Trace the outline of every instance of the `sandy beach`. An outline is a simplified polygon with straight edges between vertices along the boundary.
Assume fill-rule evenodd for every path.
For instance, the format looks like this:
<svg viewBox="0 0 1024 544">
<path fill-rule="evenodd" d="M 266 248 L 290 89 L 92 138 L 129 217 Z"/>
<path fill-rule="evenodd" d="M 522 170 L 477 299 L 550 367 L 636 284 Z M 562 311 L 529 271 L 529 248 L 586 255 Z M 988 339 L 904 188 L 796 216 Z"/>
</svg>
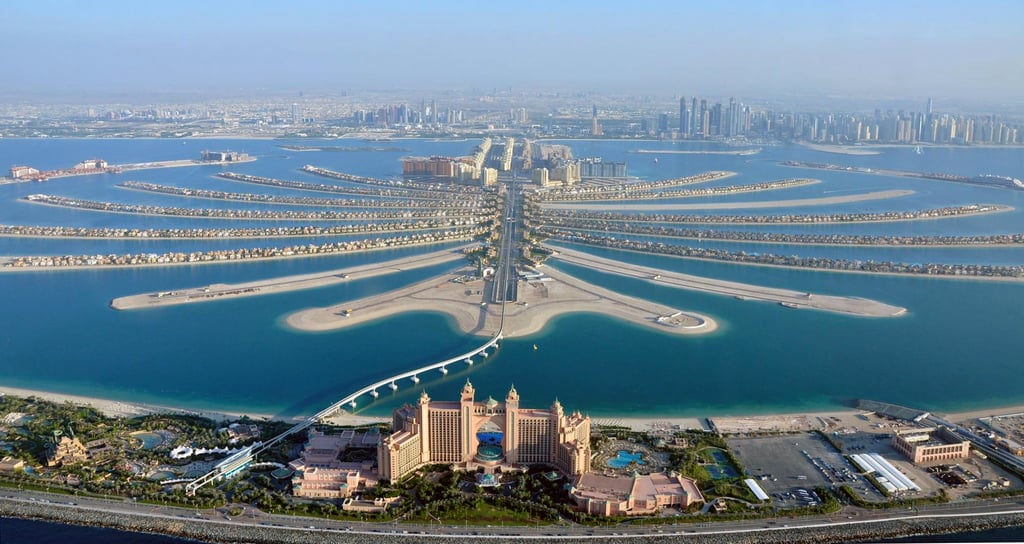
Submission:
<svg viewBox="0 0 1024 544">
<path fill-rule="evenodd" d="M 455 248 L 378 263 L 333 270 L 319 273 L 289 276 L 236 284 L 218 284 L 172 291 L 144 293 L 116 298 L 111 302 L 111 307 L 120 310 L 127 310 L 168 305 L 202 302 L 232 298 L 263 295 L 327 286 L 347 281 L 362 279 L 464 259 L 463 250 L 472 246 L 468 245 Z"/>
<path fill-rule="evenodd" d="M 657 433 L 691 429 L 696 430 L 708 430 L 712 427 L 722 433 L 743 433 L 765 431 L 796 432 L 814 430 L 830 431 L 842 428 L 854 428 L 865 425 L 862 409 L 838 408 L 831 410 L 768 414 L 745 414 L 741 413 L 712 415 L 704 417 L 677 417 L 666 415 L 637 417 L 609 415 L 593 416 L 593 423 L 597 425 L 626 427 L 632 430 Z M 0 386 L 0 395 L 10 395 L 24 398 L 33 397 L 57 403 L 70 402 L 77 405 L 91 406 L 109 417 L 136 417 L 155 414 L 181 414 L 202 416 L 217 421 L 229 421 L 245 416 L 254 419 L 280 419 L 271 414 L 247 411 L 243 413 L 227 410 L 202 410 L 108 399 L 41 390 Z M 968 423 L 979 418 L 1024 413 L 1024 405 L 1012 405 L 970 411 L 940 414 L 948 420 L 957 423 Z M 324 422 L 341 426 L 355 426 L 389 422 L 390 418 L 382 416 L 364 416 L 340 410 Z M 298 421 L 303 416 L 294 416 L 289 421 Z"/>
<path fill-rule="evenodd" d="M 62 393 L 4 386 L 0 386 L 0 394 L 9 395 L 26 398 L 35 397 L 52 402 L 61 403 L 70 402 L 77 405 L 91 406 L 109 417 L 125 417 L 129 418 L 155 414 L 183 414 L 200 416 L 220 421 L 225 420 L 236 419 L 244 415 L 254 418 L 271 418 L 273 414 L 267 414 L 248 412 L 243 413 L 227 411 L 198 410 L 142 403 L 131 401 L 122 401 Z"/>
<path fill-rule="evenodd" d="M 506 304 L 503 332 L 505 339 L 537 333 L 553 318 L 562 314 L 582 312 L 604 314 L 671 334 L 704 334 L 713 332 L 718 324 L 710 317 L 623 295 L 583 281 L 559 271 L 545 269 L 549 281 L 524 282 L 520 288 L 518 303 Z M 469 268 L 440 276 L 390 292 L 320 308 L 304 309 L 289 315 L 284 321 L 290 326 L 301 331 L 323 331 L 340 329 L 403 313 L 419 311 L 441 312 L 453 317 L 463 332 L 480 336 L 492 336 L 501 325 L 501 306 L 482 303 L 490 287 L 481 279 L 458 283 L 449 281 L 457 275 L 470 272 Z"/>
<path fill-rule="evenodd" d="M 697 204 L 638 204 L 627 201 L 616 201 L 605 203 L 542 203 L 541 207 L 545 209 L 574 210 L 605 210 L 626 209 L 642 211 L 720 210 L 743 209 L 764 209 L 773 208 L 815 206 L 897 198 L 915 194 L 910 190 L 887 190 L 841 196 L 770 201 L 742 202 L 721 202 Z"/>
<path fill-rule="evenodd" d="M 868 299 L 815 294 L 701 277 L 653 268 L 634 265 L 595 256 L 581 251 L 560 247 L 555 258 L 573 264 L 608 273 L 637 278 L 664 285 L 722 295 L 732 296 L 741 300 L 776 302 L 790 308 L 804 308 L 873 317 L 894 317 L 906 314 L 906 308 L 899 307 Z"/>
<path fill-rule="evenodd" d="M 157 414 L 170 414 L 200 416 L 216 421 L 230 421 L 246 416 L 252 419 L 282 420 L 282 418 L 274 414 L 249 411 L 237 411 L 214 409 L 204 410 L 109 399 L 49 391 L 0 386 L 0 395 L 9 395 L 23 398 L 34 397 L 56 403 L 69 402 L 76 405 L 92 407 L 109 417 L 118 417 L 131 418 Z M 326 421 L 332 424 L 344 426 L 364 425 L 390 421 L 390 418 L 352 414 L 344 410 L 339 410 Z M 293 416 L 286 420 L 290 422 L 303 420 L 304 416 Z"/>
<path fill-rule="evenodd" d="M 807 143 L 801 141 L 800 146 L 816 151 L 837 154 L 860 156 L 869 156 L 882 154 L 881 152 L 864 146 L 832 145 Z"/>
</svg>

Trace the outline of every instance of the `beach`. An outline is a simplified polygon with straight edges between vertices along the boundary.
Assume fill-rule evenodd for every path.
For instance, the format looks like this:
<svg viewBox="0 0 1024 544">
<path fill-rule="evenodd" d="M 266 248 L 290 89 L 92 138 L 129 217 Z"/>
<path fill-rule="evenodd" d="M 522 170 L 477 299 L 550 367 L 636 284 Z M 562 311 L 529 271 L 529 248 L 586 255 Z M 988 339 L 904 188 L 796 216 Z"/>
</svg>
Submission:
<svg viewBox="0 0 1024 544">
<path fill-rule="evenodd" d="M 871 317 L 895 317 L 906 313 L 907 309 L 864 298 L 823 295 L 754 285 L 689 275 L 655 268 L 624 264 L 620 261 L 597 257 L 581 251 L 560 247 L 555 258 L 573 264 L 604 272 L 647 280 L 674 287 L 730 296 L 743 300 L 775 302 L 790 308 L 804 308 Z"/>
<path fill-rule="evenodd" d="M 706 334 L 714 331 L 718 326 L 712 318 L 620 294 L 578 279 L 559 271 L 545 269 L 547 281 L 528 282 L 520 288 L 518 302 L 505 305 L 502 335 L 506 338 L 519 337 L 540 332 L 549 320 L 562 314 L 579 312 L 603 314 L 673 334 Z M 483 298 L 490 288 L 483 280 L 450 281 L 457 276 L 472 272 L 467 268 L 451 274 L 441 275 L 397 290 L 352 301 L 345 301 L 327 307 L 304 309 L 289 315 L 284 321 L 292 328 L 310 332 L 336 330 L 403 313 L 420 311 L 441 312 L 453 317 L 461 331 L 480 336 L 494 335 L 502 324 L 501 305 L 486 305 Z"/>
<path fill-rule="evenodd" d="M 800 142 L 800 146 L 816 151 L 838 154 L 858 156 L 870 156 L 882 154 L 876 150 L 870 149 L 865 146 L 831 145 Z"/>
<path fill-rule="evenodd" d="M 278 293 L 327 286 L 347 281 L 362 279 L 455 261 L 464 258 L 463 250 L 472 246 L 468 245 L 384 262 L 339 269 L 319 273 L 298 275 L 234 284 L 219 284 L 173 291 L 145 293 L 116 298 L 111 303 L 112 309 L 127 310 L 149 307 L 209 301 L 223 299 Z"/>
<path fill-rule="evenodd" d="M 842 196 L 784 200 L 747 202 L 723 202 L 696 204 L 637 204 L 627 201 L 616 201 L 612 203 L 541 203 L 542 208 L 547 209 L 572 210 L 603 210 L 626 209 L 644 211 L 716 210 L 731 209 L 761 209 L 791 207 L 816 206 L 897 198 L 909 196 L 916 192 L 910 190 L 886 190 Z"/>
</svg>

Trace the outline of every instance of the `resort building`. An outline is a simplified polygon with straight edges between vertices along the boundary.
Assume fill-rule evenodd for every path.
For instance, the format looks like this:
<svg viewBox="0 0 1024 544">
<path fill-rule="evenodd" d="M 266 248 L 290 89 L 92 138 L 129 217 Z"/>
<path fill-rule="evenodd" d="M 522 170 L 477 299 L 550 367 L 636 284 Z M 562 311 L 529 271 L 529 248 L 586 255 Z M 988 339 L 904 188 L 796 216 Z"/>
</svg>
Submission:
<svg viewBox="0 0 1024 544">
<path fill-rule="evenodd" d="M 55 437 L 51 447 L 47 449 L 46 456 L 46 466 L 51 467 L 59 465 L 66 465 L 88 460 L 87 448 L 76 438 L 70 438 L 67 436 L 60 436 L 59 439 Z"/>
<path fill-rule="evenodd" d="M 23 470 L 25 466 L 24 460 L 14 458 L 10 456 L 5 456 L 0 461 L 0 472 L 18 472 Z"/>
<path fill-rule="evenodd" d="M 598 474 L 586 474 L 580 475 L 570 493 L 577 507 L 588 514 L 607 516 L 652 515 L 667 507 L 677 507 L 684 510 L 691 505 L 706 502 L 694 480 L 675 473 L 653 473 L 649 475 L 635 474 L 631 477 L 617 477 Z"/>
<path fill-rule="evenodd" d="M 894 449 L 916 464 L 924 464 L 932 462 L 964 459 L 968 458 L 970 451 L 970 442 L 957 435 L 945 427 L 930 427 L 901 430 L 894 434 L 891 443 Z"/>
<path fill-rule="evenodd" d="M 288 464 L 294 472 L 292 478 L 293 494 L 298 497 L 325 499 L 339 499 L 348 497 L 358 490 L 377 486 L 377 474 L 373 467 L 372 451 L 379 445 L 380 433 L 372 431 L 364 433 L 348 430 L 336 435 L 329 435 L 312 429 L 309 433 L 309 438 L 299 458 Z M 342 461 L 343 454 L 351 448 L 360 448 L 368 452 L 363 461 Z"/>
<path fill-rule="evenodd" d="M 11 177 L 15 179 L 19 179 L 26 178 L 39 174 L 39 170 L 31 167 L 25 166 L 13 166 L 10 170 Z"/>
<path fill-rule="evenodd" d="M 381 479 L 395 481 L 426 464 L 447 464 L 460 469 L 472 470 L 476 468 L 514 470 L 535 464 L 551 465 L 571 476 L 586 474 L 590 468 L 590 419 L 577 412 L 567 416 L 558 400 L 548 410 L 519 407 L 519 393 L 512 387 L 503 404 L 489 397 L 486 402 L 476 402 L 473 385 L 467 381 L 462 390 L 460 401 L 432 401 L 424 391 L 416 405 L 406 405 L 393 412 L 393 434 L 381 441 L 378 451 L 378 470 Z"/>
</svg>

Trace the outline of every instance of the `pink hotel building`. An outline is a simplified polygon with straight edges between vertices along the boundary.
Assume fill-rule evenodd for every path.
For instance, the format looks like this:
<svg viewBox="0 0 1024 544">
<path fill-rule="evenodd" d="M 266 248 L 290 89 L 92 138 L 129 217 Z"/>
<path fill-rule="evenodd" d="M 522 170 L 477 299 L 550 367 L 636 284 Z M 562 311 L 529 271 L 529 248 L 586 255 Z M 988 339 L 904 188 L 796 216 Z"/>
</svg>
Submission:
<svg viewBox="0 0 1024 544">
<path fill-rule="evenodd" d="M 558 400 L 548 410 L 519 407 L 519 394 L 513 386 L 502 404 L 490 397 L 484 402 L 475 402 L 473 386 L 467 381 L 459 401 L 432 401 L 424 391 L 416 405 L 406 405 L 393 411 L 393 435 L 383 439 L 378 447 L 378 470 L 380 479 L 395 481 L 427 464 L 448 464 L 460 469 L 472 470 L 482 466 L 487 468 L 518 469 L 531 464 L 546 464 L 556 467 L 571 478 L 590 471 L 590 419 L 577 412 L 567 416 Z"/>
</svg>

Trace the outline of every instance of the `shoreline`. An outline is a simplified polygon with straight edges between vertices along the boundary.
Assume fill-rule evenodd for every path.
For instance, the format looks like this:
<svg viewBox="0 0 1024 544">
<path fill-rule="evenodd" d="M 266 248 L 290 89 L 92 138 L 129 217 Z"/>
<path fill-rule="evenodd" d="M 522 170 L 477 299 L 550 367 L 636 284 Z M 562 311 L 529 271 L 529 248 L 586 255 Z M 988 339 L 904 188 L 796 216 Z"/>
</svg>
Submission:
<svg viewBox="0 0 1024 544">
<path fill-rule="evenodd" d="M 869 149 L 865 149 L 869 146 L 855 146 L 845 145 L 823 144 L 818 144 L 807 142 L 797 142 L 799 146 L 815 151 L 836 154 L 856 156 L 872 156 L 881 155 L 880 151 Z"/>
<path fill-rule="evenodd" d="M 697 416 L 682 416 L 672 413 L 643 415 L 604 413 L 592 417 L 593 425 L 622 426 L 635 431 L 658 431 L 678 429 L 707 429 L 702 420 L 710 420 L 727 433 L 738 433 L 778 429 L 780 422 L 794 422 L 794 430 L 806 429 L 807 421 L 795 422 L 808 419 L 813 427 L 821 419 L 840 418 L 847 424 L 857 424 L 856 416 L 867 412 L 853 407 L 837 406 L 817 409 L 801 410 L 795 409 L 764 412 L 725 411 Z M 56 403 L 68 402 L 81 406 L 90 406 L 110 417 L 131 418 L 158 414 L 200 416 L 219 422 L 234 420 L 246 416 L 253 419 L 293 422 L 303 420 L 311 414 L 300 414 L 283 418 L 267 412 L 217 408 L 192 408 L 84 395 L 32 388 L 0 386 L 0 394 L 24 398 L 34 397 Z M 1013 415 L 1024 413 L 1024 404 L 1009 404 L 980 409 L 933 412 L 956 424 L 984 417 Z M 387 416 L 354 414 L 344 410 L 328 418 L 329 423 L 341 426 L 356 426 L 391 421 Z"/>
<path fill-rule="evenodd" d="M 405 523 L 391 527 L 386 523 L 308 518 L 260 513 L 261 523 L 239 519 L 226 522 L 216 518 L 218 511 L 204 508 L 202 514 L 187 507 L 168 507 L 162 513 L 144 511 L 124 505 L 113 507 L 85 498 L 78 499 L 82 504 L 65 505 L 61 495 L 18 491 L 0 499 L 0 517 L 154 534 L 200 542 L 244 542 L 274 544 L 308 543 L 415 544 L 465 542 L 515 543 L 529 539 L 556 544 L 600 541 L 615 544 L 652 541 L 663 542 L 691 541 L 718 544 L 741 542 L 762 542 L 770 544 L 816 544 L 840 542 L 872 542 L 884 539 L 942 534 L 959 534 L 1024 526 L 1024 512 L 1012 502 L 1001 508 L 979 512 L 915 512 L 911 515 L 894 511 L 884 516 L 837 522 L 828 516 L 793 517 L 789 524 L 768 528 L 761 519 L 755 524 L 732 521 L 664 525 L 662 530 L 644 529 L 600 528 L 595 526 L 567 527 L 558 524 L 544 523 L 545 537 L 527 524 L 503 525 L 502 529 L 448 525 L 442 534 L 436 534 L 432 525 Z"/>
<path fill-rule="evenodd" d="M 608 250 L 619 251 L 686 260 L 692 260 L 729 265 L 754 266 L 821 273 L 834 273 L 857 274 L 884 276 L 899 278 L 994 282 L 1010 282 L 1019 283 L 1024 282 L 1024 277 L 992 276 L 976 276 L 945 274 L 919 274 L 895 272 L 887 272 L 809 267 L 753 262 L 731 261 L 701 257 L 688 256 L 665 253 L 653 253 L 610 246 L 604 246 L 559 240 L 547 240 L 544 244 L 560 249 L 565 248 L 556 244 L 566 244 Z"/>
<path fill-rule="evenodd" d="M 657 268 L 624 263 L 573 249 L 559 248 L 558 254 L 551 257 L 576 265 L 605 273 L 640 279 L 677 288 L 724 296 L 732 296 L 741 300 L 774 302 L 789 308 L 818 310 L 867 317 L 897 317 L 906 315 L 908 309 L 865 298 L 817 294 L 724 280 L 676 272 Z"/>
<path fill-rule="evenodd" d="M 391 317 L 399 314 L 421 311 L 439 312 L 454 318 L 461 333 L 482 336 L 493 335 L 502 323 L 501 305 L 489 305 L 485 301 L 490 288 L 484 280 L 452 281 L 454 276 L 470 273 L 471 269 L 464 267 L 451 273 L 441 275 L 395 290 L 354 300 L 335 303 L 328 306 L 302 309 L 287 315 L 283 322 L 294 330 L 306 332 L 334 331 Z M 518 302 L 505 305 L 503 336 L 509 338 L 531 335 L 541 331 L 552 318 L 568 313 L 594 313 L 641 325 L 670 334 L 694 335 L 711 333 L 718 328 L 717 322 L 708 316 L 617 293 L 583 281 L 559 270 L 550 270 L 547 281 L 527 282 L 519 291 Z"/>
<path fill-rule="evenodd" d="M 1015 248 L 1024 247 L 1024 242 L 1015 242 L 1000 244 L 883 244 L 876 243 L 868 244 L 861 244 L 826 242 L 801 242 L 754 239 L 720 238 L 706 238 L 699 236 L 686 236 L 657 233 L 621 232 L 622 234 L 644 236 L 655 238 L 665 238 L 720 243 L 790 245 L 803 246 L 815 246 L 839 248 L 883 248 L 906 249 L 984 249 Z M 560 227 L 568 230 L 606 234 L 611 231 L 594 228 Z M 995 213 L 1009 210 L 995 210 L 987 213 Z"/>
<path fill-rule="evenodd" d="M 845 196 L 768 201 L 734 202 L 721 202 L 698 204 L 629 204 L 629 200 L 618 200 L 608 204 L 568 203 L 541 203 L 541 207 L 545 209 L 574 210 L 605 210 L 626 209 L 644 211 L 745 209 L 755 209 L 814 206 L 899 198 L 916 194 L 911 190 L 884 190 Z"/>
<path fill-rule="evenodd" d="M 90 265 L 58 266 L 29 266 L 23 267 L 3 266 L 4 263 L 26 256 L 0 256 L 0 273 L 8 272 L 15 273 L 23 272 L 62 271 L 104 270 L 123 269 L 159 269 L 165 267 L 171 267 L 222 264 L 246 264 L 270 261 L 309 258 L 334 257 L 376 251 L 393 250 L 426 246 L 438 244 L 463 242 L 465 246 L 466 239 L 454 239 L 415 244 L 382 247 L 323 253 L 319 252 L 294 255 L 285 255 L 255 258 L 211 260 L 188 262 L 175 262 L 144 264 Z"/>
<path fill-rule="evenodd" d="M 464 257 L 463 251 L 473 245 L 469 244 L 455 248 L 391 260 L 380 263 L 361 265 L 321 272 L 270 278 L 241 283 L 221 283 L 170 291 L 150 292 L 114 298 L 109 305 L 115 310 L 133 310 L 143 308 L 264 295 L 323 287 L 353 280 L 363 279 L 455 261 Z"/>
</svg>

